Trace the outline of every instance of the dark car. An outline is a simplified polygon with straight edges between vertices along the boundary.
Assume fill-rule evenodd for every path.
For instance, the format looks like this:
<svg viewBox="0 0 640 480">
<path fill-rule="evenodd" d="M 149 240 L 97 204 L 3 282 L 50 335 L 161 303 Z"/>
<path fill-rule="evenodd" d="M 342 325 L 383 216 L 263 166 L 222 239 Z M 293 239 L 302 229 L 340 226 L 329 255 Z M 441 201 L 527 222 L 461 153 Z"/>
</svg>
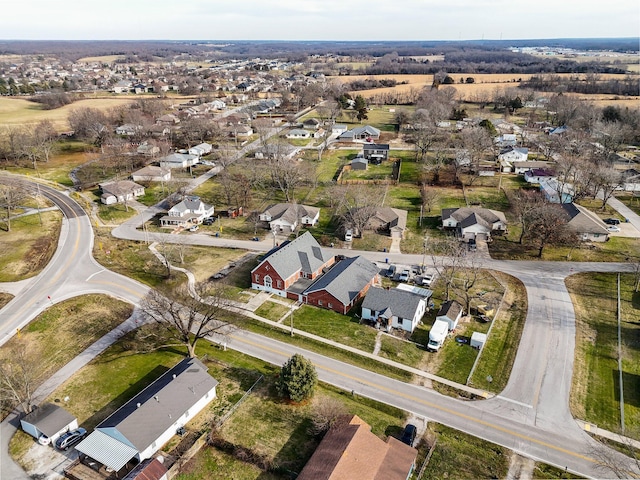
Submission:
<svg viewBox="0 0 640 480">
<path fill-rule="evenodd" d="M 604 220 L 605 223 L 609 225 L 618 225 L 621 223 L 620 220 L 613 218 L 608 218 Z"/>
<path fill-rule="evenodd" d="M 411 424 L 407 424 L 404 429 L 402 436 L 400 440 L 404 443 L 412 447 L 417 434 L 417 429 L 415 425 Z"/>
<path fill-rule="evenodd" d="M 59 450 L 67 450 L 80 441 L 84 438 L 87 433 L 85 429 L 80 427 L 78 429 L 66 432 L 57 439 L 55 443 L 55 447 Z"/>
<path fill-rule="evenodd" d="M 212 225 L 215 221 L 215 217 L 208 217 L 203 220 L 203 224 L 208 226 Z"/>
</svg>

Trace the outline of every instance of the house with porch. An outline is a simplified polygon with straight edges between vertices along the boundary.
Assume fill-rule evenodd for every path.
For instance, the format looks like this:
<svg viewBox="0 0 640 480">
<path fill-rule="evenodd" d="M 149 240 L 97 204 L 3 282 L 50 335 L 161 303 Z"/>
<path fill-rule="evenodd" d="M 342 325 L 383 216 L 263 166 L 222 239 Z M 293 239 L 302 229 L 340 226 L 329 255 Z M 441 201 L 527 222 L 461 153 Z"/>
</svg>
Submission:
<svg viewBox="0 0 640 480">
<path fill-rule="evenodd" d="M 160 218 L 160 226 L 165 228 L 186 227 L 201 224 L 205 218 L 212 216 L 214 213 L 214 206 L 205 204 L 198 196 L 188 196 L 180 202 L 169 209 L 166 215 Z"/>
<path fill-rule="evenodd" d="M 400 289 L 386 289 L 374 287 L 370 288 L 362 304 L 361 318 L 389 331 L 393 328 L 400 329 L 412 333 L 424 315 L 428 310 L 428 302 L 432 293 L 429 289 L 427 296 L 421 295 Z"/>
<path fill-rule="evenodd" d="M 462 207 L 460 208 L 454 208 L 442 209 L 442 224 L 444 229 L 454 230 L 458 237 L 466 241 L 473 239 L 480 239 L 489 240 L 492 235 L 505 233 L 507 228 L 507 222 L 504 214 L 498 211 L 489 209 L 473 207 Z"/>
<path fill-rule="evenodd" d="M 383 144 L 367 143 L 363 145 L 363 157 L 371 163 L 377 165 L 381 164 L 384 161 L 388 160 L 389 156 L 389 144 Z"/>
<path fill-rule="evenodd" d="M 115 472 L 117 478 L 121 478 L 143 461 L 150 458 L 185 425 L 211 402 L 216 398 L 216 388 L 219 382 L 207 372 L 207 368 L 198 358 L 185 358 L 139 393 L 95 427 L 94 431 L 75 447 L 81 455 L 82 462 L 91 463 L 97 462 Z"/>
<path fill-rule="evenodd" d="M 319 219 L 320 208 L 305 205 L 288 203 L 279 203 L 269 207 L 259 215 L 259 220 L 269 223 L 269 230 L 283 232 L 294 232 L 296 228 L 300 225 L 307 227 L 312 227 L 316 225 Z"/>
<path fill-rule="evenodd" d="M 607 241 L 609 237 L 609 233 L 607 229 L 607 225 L 594 213 L 582 206 L 572 203 L 566 203 L 561 205 L 568 216 L 568 226 L 578 237 L 582 241 L 603 242 Z"/>
</svg>

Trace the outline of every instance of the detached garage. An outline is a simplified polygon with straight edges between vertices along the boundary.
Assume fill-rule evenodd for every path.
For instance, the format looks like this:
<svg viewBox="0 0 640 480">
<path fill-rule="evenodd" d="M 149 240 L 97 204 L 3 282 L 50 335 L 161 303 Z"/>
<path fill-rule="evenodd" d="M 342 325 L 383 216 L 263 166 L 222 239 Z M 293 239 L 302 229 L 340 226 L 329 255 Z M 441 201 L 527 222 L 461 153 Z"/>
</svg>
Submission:
<svg viewBox="0 0 640 480">
<path fill-rule="evenodd" d="M 77 418 L 61 407 L 50 403 L 46 403 L 37 408 L 20 420 L 22 429 L 27 433 L 37 439 L 41 444 L 46 445 L 54 442 L 61 435 L 69 430 L 73 430 L 78 428 Z"/>
<path fill-rule="evenodd" d="M 487 336 L 486 334 L 479 332 L 473 332 L 470 342 L 470 346 L 479 350 L 481 350 L 486 342 Z"/>
</svg>

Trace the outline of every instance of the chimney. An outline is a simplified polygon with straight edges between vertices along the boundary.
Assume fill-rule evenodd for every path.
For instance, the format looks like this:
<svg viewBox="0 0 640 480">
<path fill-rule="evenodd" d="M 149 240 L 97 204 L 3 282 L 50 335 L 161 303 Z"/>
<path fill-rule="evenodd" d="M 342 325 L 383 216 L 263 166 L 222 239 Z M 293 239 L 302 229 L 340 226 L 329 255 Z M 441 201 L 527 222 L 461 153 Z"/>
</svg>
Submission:
<svg viewBox="0 0 640 480">
<path fill-rule="evenodd" d="M 156 394 L 153 398 L 158 402 L 159 402 L 159 398 Z"/>
</svg>

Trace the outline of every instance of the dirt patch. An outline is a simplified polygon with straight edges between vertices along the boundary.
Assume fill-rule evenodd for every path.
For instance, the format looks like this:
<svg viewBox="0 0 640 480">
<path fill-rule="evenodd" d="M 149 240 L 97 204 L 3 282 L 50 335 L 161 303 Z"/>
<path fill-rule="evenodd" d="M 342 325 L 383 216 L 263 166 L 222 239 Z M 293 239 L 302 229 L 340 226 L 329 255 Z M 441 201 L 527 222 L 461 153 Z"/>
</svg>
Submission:
<svg viewBox="0 0 640 480">
<path fill-rule="evenodd" d="M 65 452 L 60 452 L 49 446 L 42 446 L 35 442 L 21 460 L 19 461 L 31 478 L 36 478 L 42 480 L 57 480 L 65 478 L 63 474 L 63 469 L 76 459 L 78 455 L 75 449 Z"/>
<path fill-rule="evenodd" d="M 508 480 L 532 480 L 535 466 L 535 461 L 512 452 L 510 459 L 509 469 L 506 478 Z"/>
</svg>

